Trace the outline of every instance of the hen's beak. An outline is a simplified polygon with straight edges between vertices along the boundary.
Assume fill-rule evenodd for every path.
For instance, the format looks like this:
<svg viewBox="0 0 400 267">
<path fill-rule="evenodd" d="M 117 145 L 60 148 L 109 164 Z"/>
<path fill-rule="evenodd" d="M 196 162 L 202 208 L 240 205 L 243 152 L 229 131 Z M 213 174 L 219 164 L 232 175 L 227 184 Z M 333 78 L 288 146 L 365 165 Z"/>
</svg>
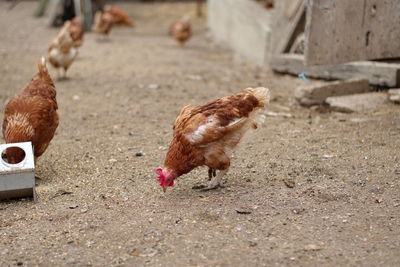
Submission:
<svg viewBox="0 0 400 267">
<path fill-rule="evenodd" d="M 163 187 L 163 192 L 165 193 L 167 189 L 166 187 Z"/>
</svg>

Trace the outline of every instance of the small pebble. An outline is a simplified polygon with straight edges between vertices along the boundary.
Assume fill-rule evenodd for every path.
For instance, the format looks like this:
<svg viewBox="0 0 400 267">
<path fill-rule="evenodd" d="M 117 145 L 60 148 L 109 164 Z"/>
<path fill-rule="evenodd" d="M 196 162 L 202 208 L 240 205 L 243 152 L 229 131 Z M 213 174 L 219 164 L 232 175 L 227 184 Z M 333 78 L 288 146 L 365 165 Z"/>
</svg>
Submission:
<svg viewBox="0 0 400 267">
<path fill-rule="evenodd" d="M 78 207 L 78 204 L 74 203 L 72 203 L 68 205 L 69 210 L 70 209 L 74 209 Z"/>
<path fill-rule="evenodd" d="M 74 258 L 70 258 L 65 262 L 68 264 L 75 264 L 76 262 Z"/>
<path fill-rule="evenodd" d="M 257 242 L 249 241 L 249 245 L 250 247 L 254 247 L 257 246 Z"/>
<path fill-rule="evenodd" d="M 291 211 L 295 214 L 301 214 L 306 210 L 303 208 L 295 208 Z"/>
<path fill-rule="evenodd" d="M 306 250 L 311 250 L 315 251 L 323 249 L 322 248 L 314 244 L 310 244 L 308 245 L 307 245 L 303 248 Z"/>
<path fill-rule="evenodd" d="M 240 226 L 236 226 L 235 229 L 237 231 L 242 231 L 242 227 Z"/>
<path fill-rule="evenodd" d="M 146 154 L 143 152 L 138 152 L 134 154 L 136 155 L 134 156 L 139 157 L 143 156 Z"/>
<path fill-rule="evenodd" d="M 254 167 L 254 163 L 248 163 L 247 166 L 247 168 L 253 168 Z"/>
<path fill-rule="evenodd" d="M 234 210 L 239 214 L 251 214 L 252 212 L 251 210 L 244 208 L 238 208 Z"/>
<path fill-rule="evenodd" d="M 150 89 L 155 89 L 159 88 L 159 85 L 157 84 L 149 84 L 148 87 Z"/>
<path fill-rule="evenodd" d="M 294 179 L 290 178 L 284 178 L 283 181 L 288 188 L 293 188 L 295 187 L 295 183 Z"/>
</svg>

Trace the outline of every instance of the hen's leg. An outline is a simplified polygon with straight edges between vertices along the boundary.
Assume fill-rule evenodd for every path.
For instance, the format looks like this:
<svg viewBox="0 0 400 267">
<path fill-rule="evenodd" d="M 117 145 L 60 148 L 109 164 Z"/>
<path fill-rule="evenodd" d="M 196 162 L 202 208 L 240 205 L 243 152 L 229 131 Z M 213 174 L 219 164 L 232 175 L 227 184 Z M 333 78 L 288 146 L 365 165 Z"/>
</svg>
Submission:
<svg viewBox="0 0 400 267">
<path fill-rule="evenodd" d="M 208 173 L 209 181 L 214 177 L 216 176 L 216 170 L 214 169 L 209 168 Z"/>
<path fill-rule="evenodd" d="M 58 69 L 58 80 L 61 81 L 62 81 L 66 79 L 66 73 L 65 69 L 61 67 L 61 68 Z"/>
<path fill-rule="evenodd" d="M 68 79 L 67 76 L 67 72 L 68 68 L 64 68 L 63 79 Z"/>
<path fill-rule="evenodd" d="M 206 160 L 205 165 L 209 167 L 209 172 L 208 170 L 209 177 L 213 177 L 208 185 L 198 185 L 193 187 L 193 189 L 198 189 L 207 190 L 214 189 L 220 187 L 221 180 L 228 170 L 230 166 L 230 159 L 224 152 L 223 148 L 215 147 L 211 152 L 205 155 Z M 217 175 L 216 170 L 220 170 Z"/>
<path fill-rule="evenodd" d="M 202 184 L 200 185 L 193 186 L 192 189 L 206 191 L 223 187 L 221 184 L 222 177 L 228 172 L 228 169 L 222 170 L 219 171 L 217 175 L 216 170 L 212 169 L 209 169 L 209 177 L 213 176 L 210 181 L 209 184 L 205 185 Z"/>
<path fill-rule="evenodd" d="M 221 184 L 222 177 L 228 172 L 228 169 L 224 169 L 226 170 L 220 170 L 218 174 L 214 177 L 212 179 L 208 185 L 204 188 L 201 189 L 204 191 L 206 191 L 219 188 L 220 187 L 222 187 Z"/>
</svg>

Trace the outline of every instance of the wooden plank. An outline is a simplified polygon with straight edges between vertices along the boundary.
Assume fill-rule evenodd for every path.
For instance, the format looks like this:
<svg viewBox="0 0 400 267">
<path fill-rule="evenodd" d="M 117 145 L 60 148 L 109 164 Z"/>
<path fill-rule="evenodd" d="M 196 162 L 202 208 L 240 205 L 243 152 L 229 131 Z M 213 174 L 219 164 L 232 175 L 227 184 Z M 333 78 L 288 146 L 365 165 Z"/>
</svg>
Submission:
<svg viewBox="0 0 400 267">
<path fill-rule="evenodd" d="M 359 60 L 400 57 L 400 7 L 399 0 L 354 0 L 350 1 L 336 0 L 309 0 L 307 7 L 305 57 L 307 65 L 334 64 Z"/>
<path fill-rule="evenodd" d="M 304 61 L 304 56 L 296 54 L 281 54 L 283 55 L 276 56 L 271 59 L 271 68 L 277 72 L 286 73 L 297 75 L 305 71 L 308 77 L 327 79 L 327 80 L 361 78 L 367 78 L 371 84 L 375 85 L 391 87 L 396 87 L 400 86 L 400 63 L 393 63 L 369 61 L 354 62 L 337 65 L 313 66 L 305 66 Z"/>
<path fill-rule="evenodd" d="M 276 6 L 276 13 L 275 15 L 276 21 L 273 26 L 272 49 L 272 54 L 278 54 L 283 53 L 288 51 L 288 47 L 290 44 L 290 42 L 294 40 L 293 34 L 295 33 L 299 23 L 305 14 L 305 5 L 304 0 L 289 0 L 285 1 L 277 1 Z"/>
</svg>

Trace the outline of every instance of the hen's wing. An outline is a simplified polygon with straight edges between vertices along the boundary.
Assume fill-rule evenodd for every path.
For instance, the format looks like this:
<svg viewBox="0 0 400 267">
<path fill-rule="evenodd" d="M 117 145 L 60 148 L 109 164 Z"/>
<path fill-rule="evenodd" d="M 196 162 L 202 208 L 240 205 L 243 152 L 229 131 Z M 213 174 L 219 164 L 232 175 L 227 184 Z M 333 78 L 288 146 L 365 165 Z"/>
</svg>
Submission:
<svg viewBox="0 0 400 267">
<path fill-rule="evenodd" d="M 47 148 L 54 135 L 59 123 L 59 118 L 55 108 L 53 104 L 50 100 L 43 100 L 42 111 L 37 118 L 37 122 L 34 126 L 36 131 L 32 142 L 35 146 L 35 156 L 39 156 L 43 154 Z"/>
<path fill-rule="evenodd" d="M 176 119 L 173 126 L 173 129 L 182 129 L 185 127 L 186 123 L 191 117 L 191 113 L 197 108 L 196 106 L 188 105 L 184 107 L 183 107 Z"/>
<path fill-rule="evenodd" d="M 178 134 L 182 135 L 194 146 L 202 146 L 219 140 L 231 132 L 240 128 L 245 124 L 251 122 L 253 127 L 256 127 L 255 122 L 249 117 L 251 112 L 259 107 L 259 102 L 255 96 L 249 93 L 239 93 L 239 94 L 219 99 L 211 102 L 203 106 L 195 107 L 191 106 L 187 106 L 183 108 L 174 125 L 174 134 Z"/>
</svg>

